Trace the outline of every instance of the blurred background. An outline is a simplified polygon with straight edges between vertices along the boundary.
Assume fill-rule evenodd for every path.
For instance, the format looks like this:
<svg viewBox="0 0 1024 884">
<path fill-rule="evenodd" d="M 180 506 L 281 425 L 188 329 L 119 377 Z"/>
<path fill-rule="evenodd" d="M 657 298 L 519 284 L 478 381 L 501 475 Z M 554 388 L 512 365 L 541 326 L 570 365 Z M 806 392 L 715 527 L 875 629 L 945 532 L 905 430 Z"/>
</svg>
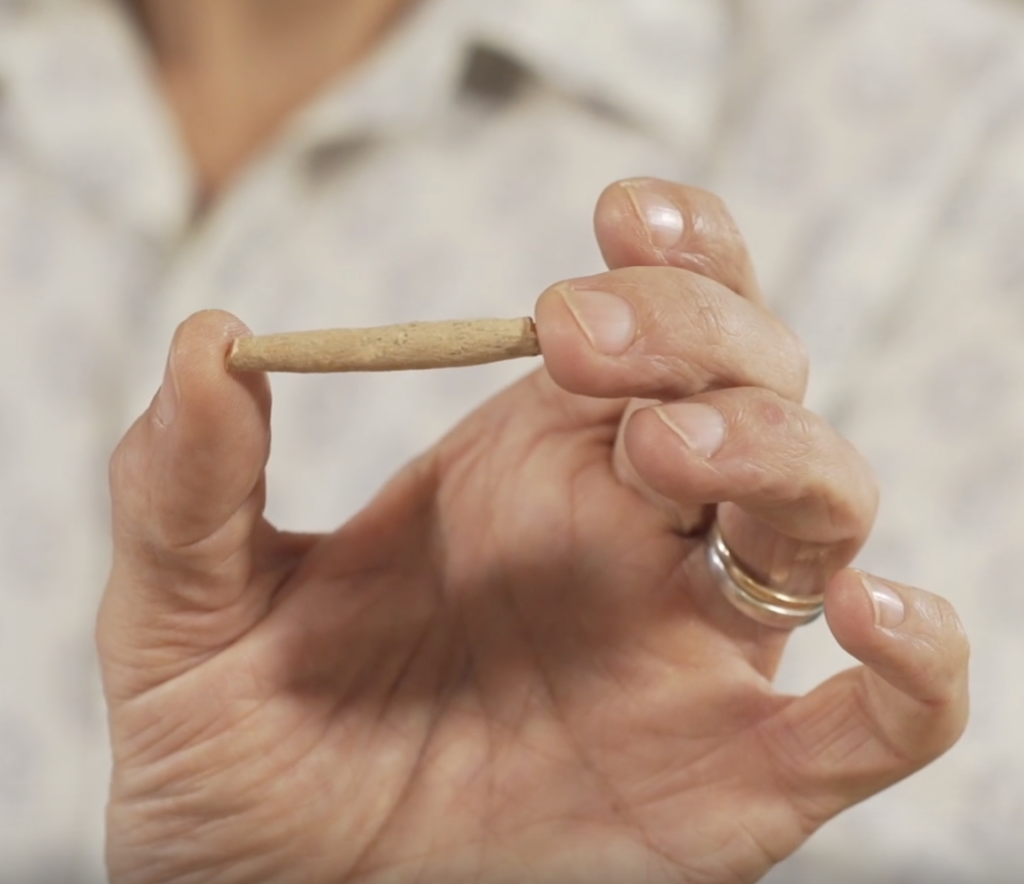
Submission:
<svg viewBox="0 0 1024 884">
<path fill-rule="evenodd" d="M 952 598 L 973 640 L 973 720 L 962 743 L 933 767 L 834 821 L 768 879 L 774 883 L 1019 881 L 1024 875 L 1024 691 L 1024 595 L 1020 564 L 1024 498 L 1024 3 L 977 0 L 420 0 L 366 20 L 367 51 L 354 51 L 338 16 L 348 0 L 266 3 L 270 25 L 236 35 L 246 3 L 2 0 L 0 9 L 0 566 L 0 878 L 22 882 L 102 882 L 102 827 L 109 758 L 91 632 L 109 558 L 105 464 L 117 440 L 159 386 L 166 347 L 179 320 L 200 308 L 233 310 L 257 332 L 441 318 L 526 315 L 548 284 L 602 269 L 589 222 L 599 192 L 620 177 L 658 176 L 701 185 L 724 196 L 750 245 L 768 301 L 806 340 L 813 368 L 810 402 L 860 447 L 882 476 L 883 500 L 878 527 L 859 564 Z M 359 509 L 388 476 L 484 398 L 533 366 L 514 364 L 459 371 L 396 376 L 276 378 L 269 517 L 295 531 L 329 529 Z M 796 634 L 781 677 L 785 689 L 802 692 L 848 664 L 821 622 Z"/>
</svg>

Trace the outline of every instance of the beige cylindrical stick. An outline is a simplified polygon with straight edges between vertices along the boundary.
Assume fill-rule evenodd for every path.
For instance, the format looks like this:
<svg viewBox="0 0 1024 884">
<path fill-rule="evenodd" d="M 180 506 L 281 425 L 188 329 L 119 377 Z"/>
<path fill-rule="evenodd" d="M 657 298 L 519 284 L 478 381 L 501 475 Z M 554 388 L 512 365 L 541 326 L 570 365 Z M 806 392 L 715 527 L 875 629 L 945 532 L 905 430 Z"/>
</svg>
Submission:
<svg viewBox="0 0 1024 884">
<path fill-rule="evenodd" d="M 409 370 L 477 365 L 520 357 L 540 355 L 535 323 L 529 317 L 509 320 L 490 319 L 420 322 L 372 328 L 338 329 L 278 334 L 241 338 L 235 341 L 227 360 L 229 370 L 308 373 Z"/>
</svg>

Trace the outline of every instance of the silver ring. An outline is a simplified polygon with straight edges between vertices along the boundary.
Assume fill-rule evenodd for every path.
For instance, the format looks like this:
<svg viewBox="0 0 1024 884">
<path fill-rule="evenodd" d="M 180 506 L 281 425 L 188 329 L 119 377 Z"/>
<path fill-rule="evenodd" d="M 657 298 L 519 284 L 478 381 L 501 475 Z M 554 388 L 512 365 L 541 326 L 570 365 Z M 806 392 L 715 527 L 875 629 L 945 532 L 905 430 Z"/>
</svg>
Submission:
<svg viewBox="0 0 1024 884">
<path fill-rule="evenodd" d="M 740 611 L 757 622 L 774 628 L 789 629 L 812 622 L 821 614 L 824 608 L 824 594 L 809 596 L 797 596 L 784 593 L 760 582 L 750 575 L 725 542 L 717 522 L 713 522 L 709 531 L 706 543 L 708 565 L 715 582 L 726 598 Z"/>
</svg>

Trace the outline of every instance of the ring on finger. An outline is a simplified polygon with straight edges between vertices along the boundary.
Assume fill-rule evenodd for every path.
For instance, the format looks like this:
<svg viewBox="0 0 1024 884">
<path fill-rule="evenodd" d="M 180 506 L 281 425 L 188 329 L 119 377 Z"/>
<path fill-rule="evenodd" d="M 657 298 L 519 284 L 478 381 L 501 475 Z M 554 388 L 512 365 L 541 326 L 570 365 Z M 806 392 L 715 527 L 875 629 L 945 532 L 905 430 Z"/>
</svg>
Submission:
<svg viewBox="0 0 1024 884">
<path fill-rule="evenodd" d="M 716 520 L 711 526 L 706 539 L 707 560 L 711 574 L 718 588 L 734 607 L 758 623 L 775 628 L 790 629 L 812 622 L 822 613 L 824 606 L 824 595 L 799 596 L 788 594 L 758 581 L 740 562 L 725 541 Z"/>
</svg>

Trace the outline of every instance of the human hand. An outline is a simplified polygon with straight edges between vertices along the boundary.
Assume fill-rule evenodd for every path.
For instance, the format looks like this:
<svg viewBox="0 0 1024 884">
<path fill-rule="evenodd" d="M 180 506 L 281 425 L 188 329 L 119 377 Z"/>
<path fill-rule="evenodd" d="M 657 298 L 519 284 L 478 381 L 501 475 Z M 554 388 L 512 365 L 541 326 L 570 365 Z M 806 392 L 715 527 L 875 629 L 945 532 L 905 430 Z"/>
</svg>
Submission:
<svg viewBox="0 0 1024 884">
<path fill-rule="evenodd" d="M 553 287 L 541 296 L 535 313 L 546 366 L 486 404 L 394 479 L 368 509 L 333 534 L 296 537 L 273 528 L 262 516 L 271 401 L 266 377 L 227 375 L 223 357 L 244 327 L 224 313 L 200 313 L 178 329 L 163 390 L 125 437 L 111 462 L 115 556 L 97 630 L 115 755 L 106 847 L 113 884 L 152 882 L 533 882 L 537 883 L 754 882 L 832 816 L 926 764 L 957 740 L 966 718 L 966 642 L 949 604 L 927 593 L 842 570 L 863 542 L 875 512 L 872 474 L 851 447 L 801 404 L 806 372 L 801 345 L 762 305 L 746 250 L 719 201 L 699 190 L 646 180 L 609 187 L 597 208 L 596 231 L 611 272 Z M 728 605 L 709 576 L 701 532 L 712 504 L 731 546 L 752 568 L 805 590 L 826 585 L 826 619 L 838 642 L 863 664 L 800 698 L 778 695 L 771 684 L 787 634 L 754 623 Z M 683 237 L 674 243 L 672 205 L 683 214 Z M 644 208 L 667 225 L 646 228 Z M 576 319 L 590 316 L 589 337 Z"/>
</svg>

